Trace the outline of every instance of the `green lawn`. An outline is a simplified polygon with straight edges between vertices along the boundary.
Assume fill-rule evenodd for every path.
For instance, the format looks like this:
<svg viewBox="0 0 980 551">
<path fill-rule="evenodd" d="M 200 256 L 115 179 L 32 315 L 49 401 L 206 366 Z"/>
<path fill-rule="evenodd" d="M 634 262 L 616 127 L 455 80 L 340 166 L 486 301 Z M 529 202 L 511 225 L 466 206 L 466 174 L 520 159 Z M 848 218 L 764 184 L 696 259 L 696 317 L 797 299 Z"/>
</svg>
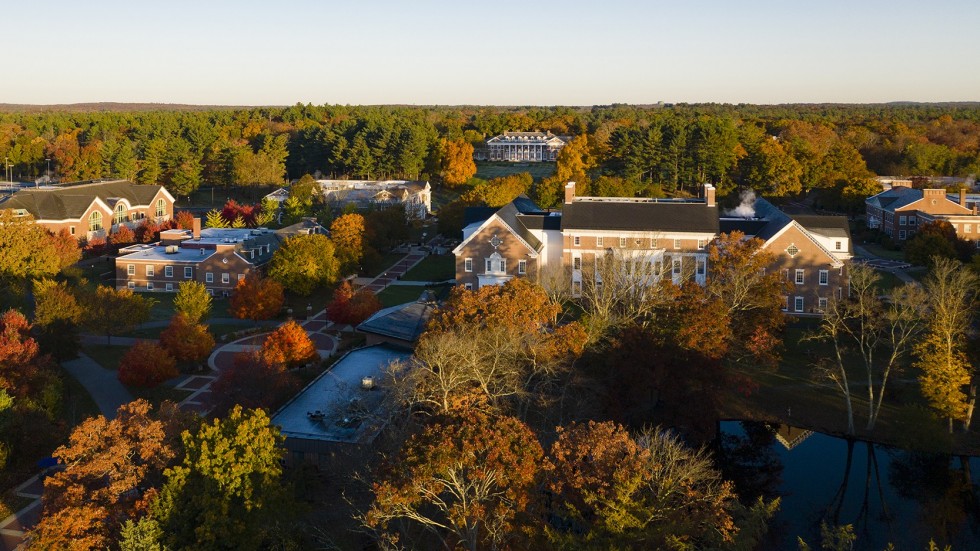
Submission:
<svg viewBox="0 0 980 551">
<path fill-rule="evenodd" d="M 420 263 L 408 271 L 401 279 L 408 281 L 443 281 L 455 278 L 455 257 L 452 255 L 443 255 L 439 256 L 431 255 L 422 260 Z"/>
<path fill-rule="evenodd" d="M 904 281 L 903 281 L 895 275 L 893 273 L 879 270 L 878 273 L 881 277 L 881 287 L 882 291 L 888 292 L 897 287 L 904 285 Z"/>
<path fill-rule="evenodd" d="M 477 170 L 476 177 L 487 180 L 493 178 L 526 172 L 530 173 L 535 180 L 546 178 L 554 174 L 556 165 L 551 162 L 531 162 L 527 163 L 507 162 L 490 162 L 476 161 Z"/>
<path fill-rule="evenodd" d="M 60 414 L 62 419 L 69 427 L 73 427 L 89 417 L 96 416 L 101 413 L 97 405 L 88 392 L 73 376 L 65 372 L 62 378 L 63 384 L 63 399 Z"/>
<path fill-rule="evenodd" d="M 875 243 L 869 243 L 860 243 L 858 245 L 873 255 L 886 259 L 900 261 L 905 261 L 904 251 L 898 250 L 889 250 Z"/>
<path fill-rule="evenodd" d="M 152 307 L 150 315 L 150 321 L 168 321 L 174 314 L 174 310 L 173 301 L 176 293 L 164 293 L 146 293 L 143 295 L 156 301 L 156 304 Z M 212 306 L 210 318 L 224 318 L 233 317 L 228 313 L 229 303 L 229 299 L 222 297 L 214 297 L 212 300 Z"/>
<path fill-rule="evenodd" d="M 192 393 L 188 391 L 175 389 L 164 383 L 154 388 L 145 388 L 126 385 L 127 390 L 136 398 L 143 398 L 156 405 L 165 400 L 179 402 Z M 83 352 L 90 357 L 104 368 L 114 371 L 118 369 L 119 363 L 124 354 L 129 350 L 129 346 L 105 346 L 88 344 L 83 347 Z"/>
<path fill-rule="evenodd" d="M 437 301 L 447 297 L 452 285 L 429 286 L 405 285 L 392 284 L 377 294 L 384 308 L 388 307 L 416 301 L 426 289 L 435 290 Z"/>
<path fill-rule="evenodd" d="M 81 348 L 84 353 L 106 369 L 113 370 L 117 370 L 121 359 L 129 349 L 129 346 L 122 346 L 99 344 L 86 344 Z"/>
</svg>

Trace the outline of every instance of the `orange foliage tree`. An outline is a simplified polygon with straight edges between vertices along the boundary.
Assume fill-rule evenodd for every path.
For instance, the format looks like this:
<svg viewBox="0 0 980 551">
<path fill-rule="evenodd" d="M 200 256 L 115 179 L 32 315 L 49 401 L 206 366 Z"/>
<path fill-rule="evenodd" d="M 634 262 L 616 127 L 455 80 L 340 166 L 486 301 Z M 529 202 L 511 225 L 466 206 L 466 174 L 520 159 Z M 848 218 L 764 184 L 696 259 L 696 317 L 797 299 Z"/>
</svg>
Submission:
<svg viewBox="0 0 980 551">
<path fill-rule="evenodd" d="M 177 436 L 181 423 L 175 408 L 165 406 L 160 412 L 152 413 L 150 404 L 142 399 L 120 407 L 115 419 L 109 420 L 102 416 L 89 418 L 76 427 L 67 444 L 58 448 L 53 454 L 65 468 L 44 480 L 43 516 L 32 533 L 32 547 L 42 549 L 106 549 L 114 546 L 123 522 L 143 516 L 156 492 L 153 488 L 161 482 L 163 470 L 176 458 Z"/>
<path fill-rule="evenodd" d="M 154 387 L 166 380 L 175 377 L 179 374 L 176 367 L 176 361 L 170 353 L 160 346 L 146 341 L 139 341 L 129 349 L 120 361 L 117 375 L 120 381 L 125 384 L 143 387 Z"/>
<path fill-rule="evenodd" d="M 171 318 L 170 324 L 160 335 L 160 344 L 165 349 L 179 362 L 200 362 L 207 359 L 215 345 L 214 339 L 205 325 L 193 321 L 185 314 L 179 312 Z"/>
<path fill-rule="evenodd" d="M 260 352 L 253 351 L 244 353 L 236 354 L 232 367 L 221 371 L 218 378 L 212 385 L 213 413 L 220 416 L 237 405 L 251 409 L 262 408 L 272 410 L 294 394 L 300 383 L 296 375 L 279 364 L 271 365 L 265 362 Z"/>
<path fill-rule="evenodd" d="M 406 442 L 393 462 L 379 470 L 372 488 L 375 499 L 363 519 L 366 525 L 379 533 L 383 541 L 408 543 L 423 547 L 422 542 L 409 540 L 413 531 L 399 532 L 399 528 L 415 523 L 440 539 L 442 548 L 487 549 L 530 548 L 525 527 L 536 523 L 537 486 L 544 459 L 543 450 L 531 430 L 517 418 L 508 416 L 491 416 L 478 411 L 469 411 L 458 417 L 438 418 Z"/>
<path fill-rule="evenodd" d="M 476 166 L 473 159 L 474 149 L 472 145 L 464 140 L 444 140 L 441 145 L 442 160 L 441 167 L 441 175 L 444 182 L 448 185 L 453 187 L 463 184 L 476 174 Z"/>
<path fill-rule="evenodd" d="M 238 319 L 251 319 L 255 321 L 263 319 L 271 319 L 280 313 L 284 302 L 284 294 L 282 285 L 270 278 L 265 278 L 251 272 L 245 279 L 238 282 L 230 300 L 230 313 Z"/>
<path fill-rule="evenodd" d="M 295 367 L 313 361 L 318 358 L 316 347 L 304 329 L 294 321 L 288 321 L 271 333 L 264 341 L 260 353 L 262 360 L 270 366 L 282 366 L 286 368 Z"/>
<path fill-rule="evenodd" d="M 366 288 L 355 292 L 349 282 L 345 281 L 334 291 L 332 300 L 326 307 L 327 318 L 335 323 L 354 325 L 361 323 L 381 308 L 381 302 L 371 290 Z"/>
<path fill-rule="evenodd" d="M 176 213 L 174 218 L 177 228 L 189 230 L 193 229 L 194 216 L 191 212 L 187 211 L 180 211 Z"/>
<path fill-rule="evenodd" d="M 358 264 L 364 254 L 364 247 L 365 219 L 361 214 L 349 213 L 340 216 L 333 221 L 330 227 L 330 237 L 335 246 L 335 255 L 341 265 L 342 273 L 352 273 L 357 270 Z"/>
</svg>

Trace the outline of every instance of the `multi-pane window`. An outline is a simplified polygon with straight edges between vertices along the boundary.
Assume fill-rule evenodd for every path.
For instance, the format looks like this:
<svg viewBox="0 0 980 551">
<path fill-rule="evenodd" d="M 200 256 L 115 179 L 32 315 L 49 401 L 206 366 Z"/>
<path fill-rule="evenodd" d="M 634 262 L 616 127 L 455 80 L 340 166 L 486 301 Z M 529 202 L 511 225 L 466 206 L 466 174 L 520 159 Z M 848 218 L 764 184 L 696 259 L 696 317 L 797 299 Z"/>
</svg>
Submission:
<svg viewBox="0 0 980 551">
<path fill-rule="evenodd" d="M 917 225 L 917 217 L 913 216 L 911 216 L 910 218 L 909 216 L 908 222 L 910 226 L 914 226 Z"/>
<path fill-rule="evenodd" d="M 129 281 L 127 286 L 128 286 L 129 289 L 135 289 L 135 282 L 133 281 Z"/>
<path fill-rule="evenodd" d="M 581 270 L 582 263 L 581 261 L 581 257 L 574 257 L 573 260 L 573 269 L 576 270 Z"/>
<path fill-rule="evenodd" d="M 794 310 L 797 312 L 804 312 L 804 297 L 800 296 L 796 296 L 794 303 Z"/>
<path fill-rule="evenodd" d="M 903 215 L 899 217 L 899 224 L 900 226 L 904 226 L 907 225 L 907 216 Z"/>
<path fill-rule="evenodd" d="M 822 312 L 826 311 L 828 303 L 828 299 L 825 297 L 819 297 L 818 300 L 818 309 Z"/>
<path fill-rule="evenodd" d="M 704 239 L 698 239 L 697 246 L 698 250 L 702 250 L 704 249 L 706 244 L 706 240 Z"/>
<path fill-rule="evenodd" d="M 573 236 L 573 245 L 575 246 L 579 246 L 580 244 L 580 236 Z"/>
<path fill-rule="evenodd" d="M 782 308 L 783 311 L 788 311 L 789 309 L 789 303 L 790 297 L 788 296 L 784 296 L 784 305 Z"/>
<path fill-rule="evenodd" d="M 657 238 L 651 238 L 651 247 L 652 249 L 656 249 L 658 246 L 658 242 Z"/>
<path fill-rule="evenodd" d="M 842 250 L 842 242 L 840 241 L 835 241 L 835 250 L 839 251 Z"/>
<path fill-rule="evenodd" d="M 211 272 L 207 272 L 205 278 L 206 282 L 209 283 L 213 283 L 214 279 L 214 274 Z"/>
<path fill-rule="evenodd" d="M 804 284 L 805 280 L 805 270 L 801 269 L 795 269 L 795 284 L 799 285 Z"/>
<path fill-rule="evenodd" d="M 968 234 L 972 232 L 972 225 L 970 224 L 965 224 L 964 226 L 963 233 Z"/>
<path fill-rule="evenodd" d="M 467 272 L 472 272 L 473 270 L 473 259 L 471 258 L 465 258 L 464 261 L 464 271 Z"/>
<path fill-rule="evenodd" d="M 114 224 L 119 225 L 126 220 L 126 212 L 125 205 L 120 203 L 115 207 Z"/>
<path fill-rule="evenodd" d="M 681 271 L 682 263 L 680 259 L 676 259 L 672 261 L 672 274 L 676 276 L 680 275 Z"/>
<path fill-rule="evenodd" d="M 673 248 L 676 249 L 681 249 L 681 240 L 679 239 L 674 239 L 673 242 Z"/>
<path fill-rule="evenodd" d="M 706 261 L 703 259 L 698 259 L 697 262 L 697 266 L 696 271 L 697 275 L 701 276 L 705 275 L 706 267 Z"/>
<path fill-rule="evenodd" d="M 522 274 L 520 275 L 526 274 L 527 266 L 527 261 L 525 260 L 519 260 L 518 263 L 518 274 Z"/>
<path fill-rule="evenodd" d="M 184 270 L 184 277 L 185 279 L 189 279 L 193 278 L 193 268 L 191 267 L 185 267 Z"/>
<path fill-rule="evenodd" d="M 899 233 L 899 239 L 901 240 L 905 240 L 906 238 L 906 230 L 900 230 Z"/>
<path fill-rule="evenodd" d="M 226 284 L 230 283 L 230 274 L 228 273 L 222 273 L 221 278 L 221 283 Z"/>
<path fill-rule="evenodd" d="M 625 237 L 620 237 L 619 240 L 619 247 L 621 247 L 622 248 L 627 246 L 627 238 Z"/>
<path fill-rule="evenodd" d="M 598 236 L 597 238 L 596 236 L 596 246 L 599 247 L 603 247 L 603 238 L 602 236 Z"/>
<path fill-rule="evenodd" d="M 820 285 L 826 285 L 828 284 L 828 280 L 829 274 L 828 270 L 820 270 L 819 273 L 819 279 L 818 281 Z"/>
<path fill-rule="evenodd" d="M 173 277 L 173 266 L 165 266 L 165 277 L 169 277 L 167 278 Z"/>
<path fill-rule="evenodd" d="M 136 270 L 135 265 L 133 264 L 128 264 L 127 267 L 127 274 L 131 276 L 136 274 Z"/>
<path fill-rule="evenodd" d="M 156 217 L 160 217 L 164 216 L 165 212 L 165 202 L 163 199 L 159 199 L 156 204 Z"/>
<path fill-rule="evenodd" d="M 103 218 L 101 212 L 96 211 L 91 213 L 89 221 L 89 231 L 95 232 L 96 231 L 101 231 L 103 228 L 102 222 Z"/>
<path fill-rule="evenodd" d="M 153 290 L 154 288 L 154 283 L 152 282 L 147 282 L 146 288 L 148 289 L 146 290 Z"/>
<path fill-rule="evenodd" d="M 147 277 L 151 277 L 155 274 L 153 265 L 147 265 L 145 268 L 146 275 Z"/>
<path fill-rule="evenodd" d="M 166 286 L 166 291 L 173 291 L 173 284 L 171 283 L 167 283 Z"/>
</svg>

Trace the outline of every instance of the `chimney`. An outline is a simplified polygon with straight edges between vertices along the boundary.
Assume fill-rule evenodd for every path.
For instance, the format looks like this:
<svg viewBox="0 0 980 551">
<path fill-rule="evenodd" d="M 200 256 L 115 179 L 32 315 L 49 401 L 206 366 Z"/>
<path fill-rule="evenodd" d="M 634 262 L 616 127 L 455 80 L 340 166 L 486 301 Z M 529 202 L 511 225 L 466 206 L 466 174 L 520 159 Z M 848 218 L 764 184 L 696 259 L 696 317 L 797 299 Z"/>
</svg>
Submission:
<svg viewBox="0 0 980 551">
<path fill-rule="evenodd" d="M 568 182 L 564 189 L 565 193 L 564 204 L 570 204 L 574 201 L 575 197 L 575 182 Z"/>
<path fill-rule="evenodd" d="M 716 190 L 713 185 L 709 184 L 704 184 L 704 195 L 706 206 L 711 207 L 716 207 L 716 200 L 715 196 Z"/>
<path fill-rule="evenodd" d="M 200 240 L 201 228 L 201 218 L 196 217 L 193 219 L 192 230 L 193 240 Z"/>
<path fill-rule="evenodd" d="M 959 205 L 962 207 L 966 208 L 966 200 L 967 190 L 964 188 L 960 188 L 959 191 Z"/>
</svg>

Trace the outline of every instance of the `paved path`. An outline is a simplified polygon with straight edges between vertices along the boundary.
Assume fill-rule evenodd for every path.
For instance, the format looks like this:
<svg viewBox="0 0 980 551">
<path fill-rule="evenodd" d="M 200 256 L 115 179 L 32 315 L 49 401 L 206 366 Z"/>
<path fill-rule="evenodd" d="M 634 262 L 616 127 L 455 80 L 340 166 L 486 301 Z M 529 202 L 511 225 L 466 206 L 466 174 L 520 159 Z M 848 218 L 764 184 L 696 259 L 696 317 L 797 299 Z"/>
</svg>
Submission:
<svg viewBox="0 0 980 551">
<path fill-rule="evenodd" d="M 917 284 L 919 283 L 904 270 L 910 266 L 910 264 L 902 262 L 883 258 L 873 254 L 869 251 L 859 245 L 854 245 L 854 250 L 860 258 L 855 260 L 860 261 L 876 269 L 894 274 L 897 278 L 906 283 L 913 283 Z"/>
<path fill-rule="evenodd" d="M 84 386 L 98 406 L 103 415 L 108 419 L 113 419 L 118 408 L 122 405 L 133 401 L 133 397 L 117 378 L 116 372 L 104 368 L 85 354 L 80 353 L 78 358 L 62 363 L 62 366 Z"/>
<path fill-rule="evenodd" d="M 155 338 L 130 337 L 113 336 L 107 344 L 107 338 L 103 335 L 81 334 L 80 341 L 84 344 L 91 344 L 105 346 L 132 346 L 140 341 L 147 341 L 155 343 L 160 340 Z"/>
<path fill-rule="evenodd" d="M 26 531 L 33 527 L 40 518 L 41 508 L 41 496 L 43 489 L 43 482 L 37 474 L 13 490 L 16 496 L 32 499 L 29 504 L 15 513 L 0 521 L 0 550 L 4 551 L 21 549 Z"/>
<path fill-rule="evenodd" d="M 267 325 L 274 326 L 279 322 L 273 321 L 260 321 L 256 322 L 252 320 L 233 318 L 211 318 L 206 321 L 206 325 L 239 325 L 245 327 L 250 327 L 260 325 Z M 144 323 L 136 327 L 139 329 L 160 328 L 169 326 L 171 320 L 157 320 Z"/>
</svg>

